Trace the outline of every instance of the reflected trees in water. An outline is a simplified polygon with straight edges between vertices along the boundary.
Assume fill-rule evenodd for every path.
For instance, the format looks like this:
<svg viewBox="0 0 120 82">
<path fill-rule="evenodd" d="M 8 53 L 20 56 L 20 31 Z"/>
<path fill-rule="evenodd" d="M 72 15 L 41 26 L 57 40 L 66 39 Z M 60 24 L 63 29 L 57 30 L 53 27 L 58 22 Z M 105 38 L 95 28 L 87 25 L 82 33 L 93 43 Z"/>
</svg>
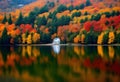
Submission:
<svg viewBox="0 0 120 82">
<path fill-rule="evenodd" d="M 53 46 L 32 46 L 28 45 L 30 46 L 8 46 L 4 47 L 0 46 L 0 76 L 4 77 L 4 76 L 8 75 L 9 78 L 13 77 L 16 79 L 30 81 L 37 80 L 42 82 L 47 81 L 54 82 L 59 80 L 60 82 L 63 81 L 81 81 L 86 82 L 90 80 L 95 81 L 95 80 L 100 81 L 105 81 L 106 79 L 107 78 L 113 81 L 114 81 L 118 82 L 120 79 L 119 80 L 120 68 L 120 52 L 119 54 L 120 47 L 118 46 L 73 46 L 54 46 L 54 49 Z M 98 80 L 97 78 L 96 80 L 96 76 L 99 76 Z M 55 49 L 59 49 L 57 51 L 53 50 Z M 85 78 L 86 76 L 90 78 Z M 114 79 L 117 78 L 117 80 Z M 109 78 L 108 76 L 109 74 Z"/>
</svg>

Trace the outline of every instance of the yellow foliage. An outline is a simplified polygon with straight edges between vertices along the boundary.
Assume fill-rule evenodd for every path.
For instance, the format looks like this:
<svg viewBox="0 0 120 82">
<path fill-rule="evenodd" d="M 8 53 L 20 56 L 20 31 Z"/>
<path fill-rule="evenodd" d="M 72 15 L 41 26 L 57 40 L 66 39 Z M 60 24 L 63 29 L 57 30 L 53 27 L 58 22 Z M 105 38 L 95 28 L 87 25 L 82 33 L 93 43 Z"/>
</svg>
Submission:
<svg viewBox="0 0 120 82">
<path fill-rule="evenodd" d="M 83 45 L 81 48 L 81 55 L 84 55 L 85 54 L 84 47 Z"/>
<path fill-rule="evenodd" d="M 27 46 L 27 52 L 28 56 L 31 56 L 32 52 L 31 54 L 32 48 L 32 46 Z"/>
<path fill-rule="evenodd" d="M 33 38 L 33 43 L 36 43 L 39 39 L 40 41 L 40 34 L 36 33 L 34 33 L 33 36 L 32 40 Z"/>
<path fill-rule="evenodd" d="M 26 52 L 26 47 L 24 45 L 22 48 L 22 56 L 25 56 Z"/>
<path fill-rule="evenodd" d="M 40 54 L 40 50 L 35 47 L 33 47 L 32 52 L 35 57 L 39 56 Z"/>
<path fill-rule="evenodd" d="M 80 53 L 80 48 L 78 46 L 74 46 L 74 51 L 78 56 Z"/>
<path fill-rule="evenodd" d="M 71 11 L 71 15 L 72 14 L 78 11 L 78 10 L 75 9 Z"/>
<path fill-rule="evenodd" d="M 104 33 L 102 32 L 98 37 L 97 44 L 102 44 L 103 40 Z"/>
<path fill-rule="evenodd" d="M 97 46 L 98 54 L 99 55 L 102 57 L 104 56 L 103 50 L 103 46 L 99 45 Z"/>
<path fill-rule="evenodd" d="M 81 43 L 84 43 L 85 38 L 85 34 L 82 34 L 81 37 Z"/>
<path fill-rule="evenodd" d="M 115 52 L 113 46 L 108 46 L 109 57 L 112 58 L 114 58 Z"/>
<path fill-rule="evenodd" d="M 109 37 L 108 44 L 110 44 L 114 42 L 115 37 L 114 32 L 110 31 L 112 32 L 109 32 Z"/>
<path fill-rule="evenodd" d="M 101 14 L 101 19 L 105 18 L 107 16 L 103 14 L 102 16 Z"/>
<path fill-rule="evenodd" d="M 22 43 L 24 44 L 26 41 L 26 36 L 24 32 L 22 35 Z"/>
<path fill-rule="evenodd" d="M 44 17 L 42 16 L 48 17 L 49 13 L 47 12 L 37 15 L 40 17 Z"/>
<path fill-rule="evenodd" d="M 27 44 L 31 44 L 32 42 L 32 37 L 30 33 L 27 38 Z"/>
<path fill-rule="evenodd" d="M 112 10 L 116 11 L 120 11 L 120 7 L 113 7 Z"/>
</svg>

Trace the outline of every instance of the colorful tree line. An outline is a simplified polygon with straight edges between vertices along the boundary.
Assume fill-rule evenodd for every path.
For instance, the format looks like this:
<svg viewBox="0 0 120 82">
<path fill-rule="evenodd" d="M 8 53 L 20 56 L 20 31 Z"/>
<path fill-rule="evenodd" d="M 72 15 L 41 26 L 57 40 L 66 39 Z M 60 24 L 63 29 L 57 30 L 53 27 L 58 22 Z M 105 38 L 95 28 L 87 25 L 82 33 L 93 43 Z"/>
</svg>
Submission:
<svg viewBox="0 0 120 82">
<path fill-rule="evenodd" d="M 21 11 L 16 19 L 10 14 L 5 14 L 2 21 L 1 20 L 0 29 L 0 43 L 3 44 L 23 44 L 42 43 L 51 43 L 52 41 L 55 37 L 59 37 L 60 38 L 62 43 L 72 43 L 91 44 L 107 44 L 120 43 L 120 7 L 107 8 L 107 7 L 103 10 L 104 6 L 102 9 L 100 5 L 96 7 L 88 0 L 87 1 L 83 3 L 76 6 L 72 5 L 68 6 L 64 5 L 59 5 L 55 10 L 55 3 L 53 2 L 49 2 L 44 6 L 40 8 L 36 8 L 32 11 L 26 16 L 25 17 Z M 110 10 L 111 8 L 111 12 Z"/>
</svg>

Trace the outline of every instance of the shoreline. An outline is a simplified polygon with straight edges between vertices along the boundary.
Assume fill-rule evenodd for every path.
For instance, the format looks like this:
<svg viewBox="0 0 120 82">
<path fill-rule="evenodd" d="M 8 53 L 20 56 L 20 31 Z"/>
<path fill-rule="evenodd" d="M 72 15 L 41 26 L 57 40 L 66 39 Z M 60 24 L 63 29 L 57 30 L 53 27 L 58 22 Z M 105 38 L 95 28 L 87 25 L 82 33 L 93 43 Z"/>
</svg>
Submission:
<svg viewBox="0 0 120 82">
<path fill-rule="evenodd" d="M 51 46 L 55 45 L 64 46 L 120 46 L 120 44 L 77 44 L 73 43 L 61 44 L 54 44 L 48 43 L 50 44 L 0 44 L 0 46 Z"/>
</svg>

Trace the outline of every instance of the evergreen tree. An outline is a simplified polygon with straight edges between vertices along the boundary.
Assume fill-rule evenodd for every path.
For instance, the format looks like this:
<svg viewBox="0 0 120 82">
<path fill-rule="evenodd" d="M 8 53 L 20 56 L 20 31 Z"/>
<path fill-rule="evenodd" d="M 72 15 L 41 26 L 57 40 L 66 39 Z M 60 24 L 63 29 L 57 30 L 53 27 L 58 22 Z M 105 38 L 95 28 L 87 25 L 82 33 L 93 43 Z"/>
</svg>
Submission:
<svg viewBox="0 0 120 82">
<path fill-rule="evenodd" d="M 106 12 L 104 13 L 108 19 L 110 17 L 113 15 L 109 12 Z"/>
<path fill-rule="evenodd" d="M 71 20 L 69 16 L 62 16 L 61 18 L 57 19 L 57 23 L 56 21 L 57 25 L 58 26 L 68 25 L 70 21 Z"/>
<path fill-rule="evenodd" d="M 82 9 L 86 6 L 84 4 L 80 4 L 79 8 Z"/>
<path fill-rule="evenodd" d="M 76 12 L 72 14 L 72 18 L 76 17 L 80 17 L 81 16 L 81 12 Z"/>
<path fill-rule="evenodd" d="M 12 24 L 12 20 L 11 15 L 10 13 L 9 16 L 8 23 L 11 24 Z"/>
<path fill-rule="evenodd" d="M 91 4 L 90 0 L 86 0 L 86 6 L 90 6 Z"/>
<path fill-rule="evenodd" d="M 5 13 L 3 20 L 2 21 L 3 25 L 4 24 L 7 22 L 7 18 Z"/>
<path fill-rule="evenodd" d="M 28 24 L 32 24 L 33 25 L 36 18 L 36 13 L 32 11 L 31 13 L 30 11 L 28 18 L 25 20 L 28 20 Z"/>
<path fill-rule="evenodd" d="M 59 7 L 58 5 L 57 12 L 62 12 L 68 9 L 67 8 L 65 5 L 60 5 Z"/>
<path fill-rule="evenodd" d="M 38 26 L 39 27 L 42 25 L 46 25 L 47 23 L 47 19 L 44 15 L 43 17 L 40 17 L 36 19 L 36 23 Z"/>
<path fill-rule="evenodd" d="M 40 33 L 41 36 L 40 41 L 43 43 L 51 43 L 51 37 L 50 33 L 47 34 L 43 32 Z"/>
<path fill-rule="evenodd" d="M 85 11 L 84 15 L 88 15 L 88 13 L 89 12 Z"/>
<path fill-rule="evenodd" d="M 7 31 L 6 26 L 3 31 L 2 35 L 0 39 L 0 44 L 9 44 L 10 42 L 10 37 L 7 33 Z"/>
<path fill-rule="evenodd" d="M 72 11 L 74 8 L 72 5 L 68 7 L 68 10 Z"/>
<path fill-rule="evenodd" d="M 19 16 L 15 24 L 19 26 L 20 25 L 24 23 L 23 16 L 21 12 L 20 12 Z"/>
<path fill-rule="evenodd" d="M 48 12 L 49 10 L 47 5 L 43 6 L 39 11 L 38 14 L 41 14 L 45 12 Z"/>
</svg>

